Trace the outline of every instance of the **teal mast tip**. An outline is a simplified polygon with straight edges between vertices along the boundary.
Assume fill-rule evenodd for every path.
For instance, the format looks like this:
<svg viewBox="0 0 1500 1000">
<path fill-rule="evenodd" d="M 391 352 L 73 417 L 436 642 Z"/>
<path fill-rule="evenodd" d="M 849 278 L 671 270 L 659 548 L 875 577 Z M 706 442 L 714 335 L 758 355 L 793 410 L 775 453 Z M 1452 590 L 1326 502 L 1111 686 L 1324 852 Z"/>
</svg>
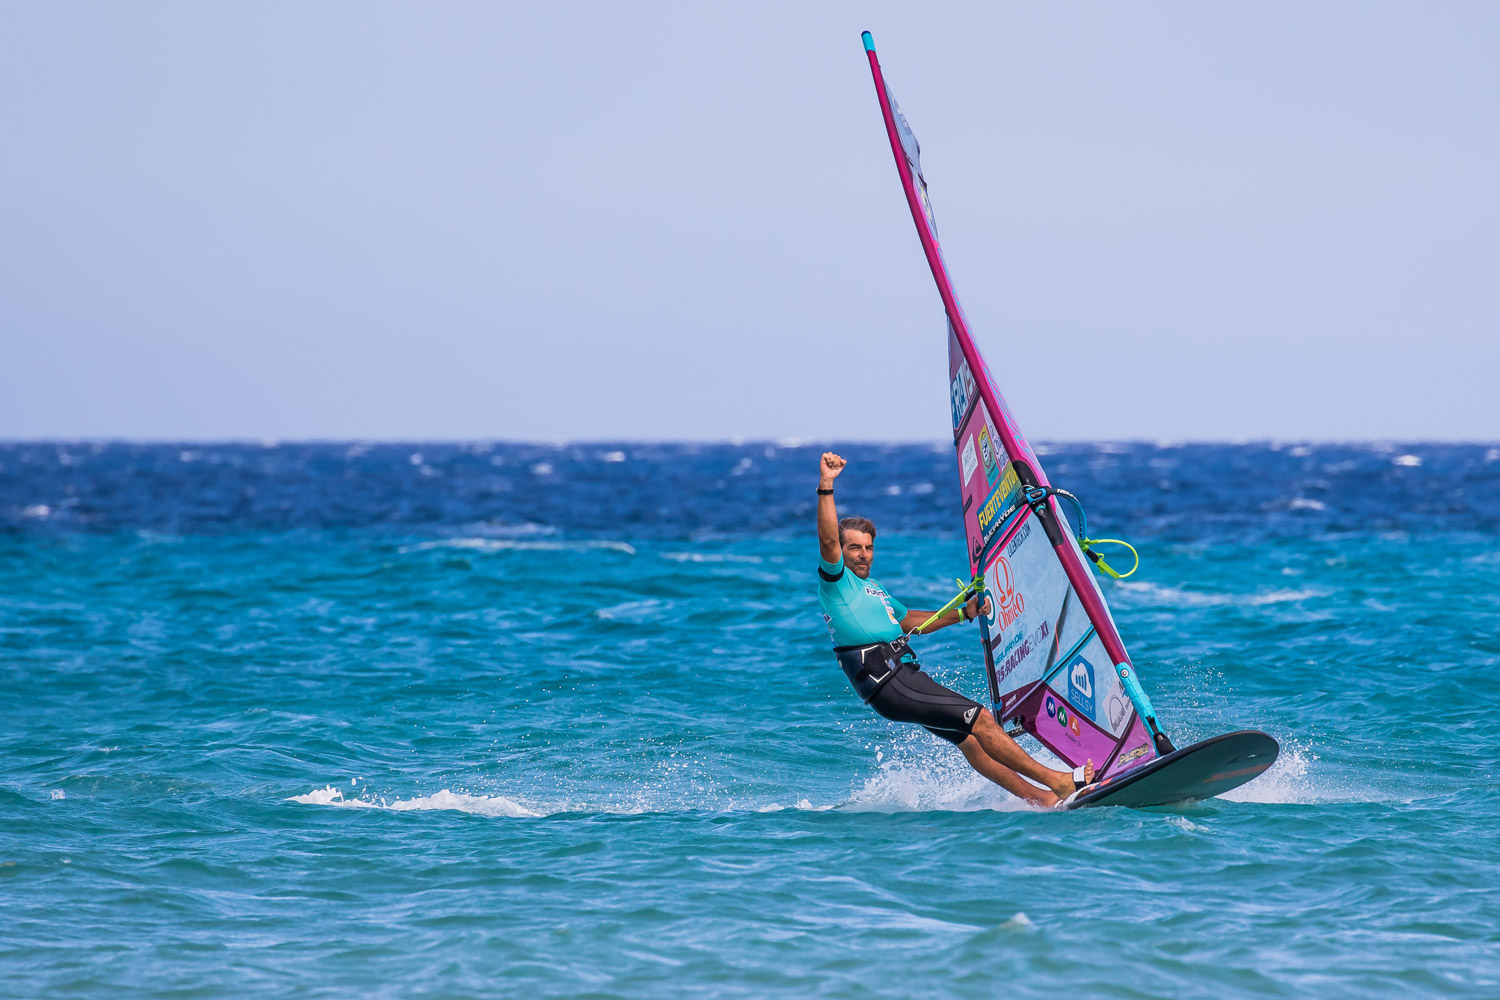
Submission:
<svg viewBox="0 0 1500 1000">
<path fill-rule="evenodd" d="M 875 49 L 872 36 L 869 31 L 863 31 L 862 36 L 863 43 L 866 51 L 874 51 Z"/>
</svg>

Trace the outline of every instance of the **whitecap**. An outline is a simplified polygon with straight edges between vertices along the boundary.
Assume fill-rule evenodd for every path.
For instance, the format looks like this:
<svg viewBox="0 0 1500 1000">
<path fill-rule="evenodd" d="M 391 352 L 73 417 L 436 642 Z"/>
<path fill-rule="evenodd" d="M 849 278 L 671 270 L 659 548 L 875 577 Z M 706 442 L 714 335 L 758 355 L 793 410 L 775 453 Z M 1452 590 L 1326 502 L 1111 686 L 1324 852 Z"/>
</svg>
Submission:
<svg viewBox="0 0 1500 1000">
<path fill-rule="evenodd" d="M 661 558 L 679 562 L 706 563 L 739 563 L 758 564 L 764 562 L 763 557 L 725 553 L 673 552 L 661 552 Z"/>
<path fill-rule="evenodd" d="M 1422 464 L 1422 459 L 1418 456 L 1410 454 L 1404 454 L 1392 459 L 1392 464 L 1401 467 L 1420 467 Z"/>
<path fill-rule="evenodd" d="M 935 746 L 917 751 L 915 758 L 904 753 L 884 763 L 840 807 L 852 811 L 891 812 L 926 811 L 1007 811 L 1030 810 L 1034 807 L 1011 795 L 970 769 L 961 757 L 951 754 L 939 756 L 942 749 Z"/>
<path fill-rule="evenodd" d="M 1283 747 L 1273 767 L 1249 782 L 1222 794 L 1219 798 L 1237 802 L 1300 804 L 1328 801 L 1348 800 L 1348 796 L 1331 795 L 1314 788 L 1310 778 L 1311 764 L 1318 759 L 1316 755 L 1299 747 Z"/>
<path fill-rule="evenodd" d="M 431 795 L 406 799 L 376 801 L 364 798 L 345 798 L 341 790 L 331 785 L 302 795 L 289 797 L 288 801 L 306 804 L 338 806 L 336 807 L 396 811 L 456 811 L 490 817 L 533 818 L 545 815 L 522 805 L 514 799 L 502 796 L 470 795 L 445 789 Z"/>
<path fill-rule="evenodd" d="M 1290 510 L 1307 510 L 1320 511 L 1325 510 L 1327 505 L 1321 501 L 1315 499 L 1303 497 L 1294 497 L 1288 505 Z"/>
<path fill-rule="evenodd" d="M 602 461 L 608 463 L 622 463 L 626 461 L 626 454 L 622 451 L 612 451 L 603 453 L 599 456 Z"/>
<path fill-rule="evenodd" d="M 658 613 L 669 607 L 668 602 L 654 599 L 626 602 L 606 608 L 596 609 L 595 614 L 598 618 L 608 621 L 641 622 L 658 618 Z"/>
<path fill-rule="evenodd" d="M 1282 589 L 1256 594 L 1217 594 L 1201 593 L 1144 582 L 1119 581 L 1114 585 L 1131 597 L 1154 603 L 1164 603 L 1182 607 L 1236 606 L 1259 606 L 1300 601 L 1325 596 L 1323 591 L 1311 589 Z"/>
<path fill-rule="evenodd" d="M 510 539 L 464 537 L 460 538 L 426 542 L 411 546 L 402 547 L 399 551 L 403 553 L 441 548 L 454 548 L 490 553 L 505 551 L 580 551 L 603 550 L 635 555 L 637 550 L 627 543 L 608 540 L 544 541 L 529 541 Z"/>
<path fill-rule="evenodd" d="M 35 518 L 39 519 L 48 517 L 52 512 L 51 508 L 45 504 L 36 504 L 25 507 L 22 512 L 22 518 Z"/>
</svg>

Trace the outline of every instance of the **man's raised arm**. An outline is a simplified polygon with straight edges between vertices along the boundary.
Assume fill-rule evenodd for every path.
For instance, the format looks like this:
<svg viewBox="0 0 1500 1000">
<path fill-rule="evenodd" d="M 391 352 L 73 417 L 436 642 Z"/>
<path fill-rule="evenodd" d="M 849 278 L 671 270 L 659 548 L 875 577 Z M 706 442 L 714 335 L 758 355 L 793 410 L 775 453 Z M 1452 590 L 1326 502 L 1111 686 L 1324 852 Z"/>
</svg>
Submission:
<svg viewBox="0 0 1500 1000">
<path fill-rule="evenodd" d="M 847 464 L 846 460 L 831 452 L 824 452 L 820 461 L 820 479 L 817 502 L 817 515 L 820 555 L 825 562 L 835 563 L 839 560 L 841 552 L 836 508 L 833 493 L 833 483 Z"/>
</svg>

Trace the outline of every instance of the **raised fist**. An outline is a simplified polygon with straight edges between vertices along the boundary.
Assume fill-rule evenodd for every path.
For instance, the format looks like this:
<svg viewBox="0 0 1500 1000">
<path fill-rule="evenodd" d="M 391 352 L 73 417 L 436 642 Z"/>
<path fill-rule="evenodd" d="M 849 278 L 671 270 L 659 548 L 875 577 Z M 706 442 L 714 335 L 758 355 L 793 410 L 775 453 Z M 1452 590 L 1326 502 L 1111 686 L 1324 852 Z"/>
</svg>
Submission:
<svg viewBox="0 0 1500 1000">
<path fill-rule="evenodd" d="M 847 464 L 846 460 L 832 452 L 826 452 L 822 455 L 820 465 L 821 481 L 825 484 L 831 484 L 839 475 Z"/>
</svg>

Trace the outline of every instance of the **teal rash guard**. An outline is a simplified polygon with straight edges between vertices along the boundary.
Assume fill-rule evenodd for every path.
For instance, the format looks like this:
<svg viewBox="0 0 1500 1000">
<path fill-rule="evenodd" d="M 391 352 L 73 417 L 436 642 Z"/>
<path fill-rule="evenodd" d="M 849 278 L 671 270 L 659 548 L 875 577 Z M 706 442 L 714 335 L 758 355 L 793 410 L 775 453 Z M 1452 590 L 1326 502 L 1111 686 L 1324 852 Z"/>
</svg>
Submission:
<svg viewBox="0 0 1500 1000">
<path fill-rule="evenodd" d="M 900 622 L 907 614 L 907 608 L 893 597 L 873 578 L 861 579 L 846 569 L 842 555 L 833 564 L 819 559 L 819 605 L 835 646 L 860 646 L 892 641 L 904 634 Z"/>
</svg>

